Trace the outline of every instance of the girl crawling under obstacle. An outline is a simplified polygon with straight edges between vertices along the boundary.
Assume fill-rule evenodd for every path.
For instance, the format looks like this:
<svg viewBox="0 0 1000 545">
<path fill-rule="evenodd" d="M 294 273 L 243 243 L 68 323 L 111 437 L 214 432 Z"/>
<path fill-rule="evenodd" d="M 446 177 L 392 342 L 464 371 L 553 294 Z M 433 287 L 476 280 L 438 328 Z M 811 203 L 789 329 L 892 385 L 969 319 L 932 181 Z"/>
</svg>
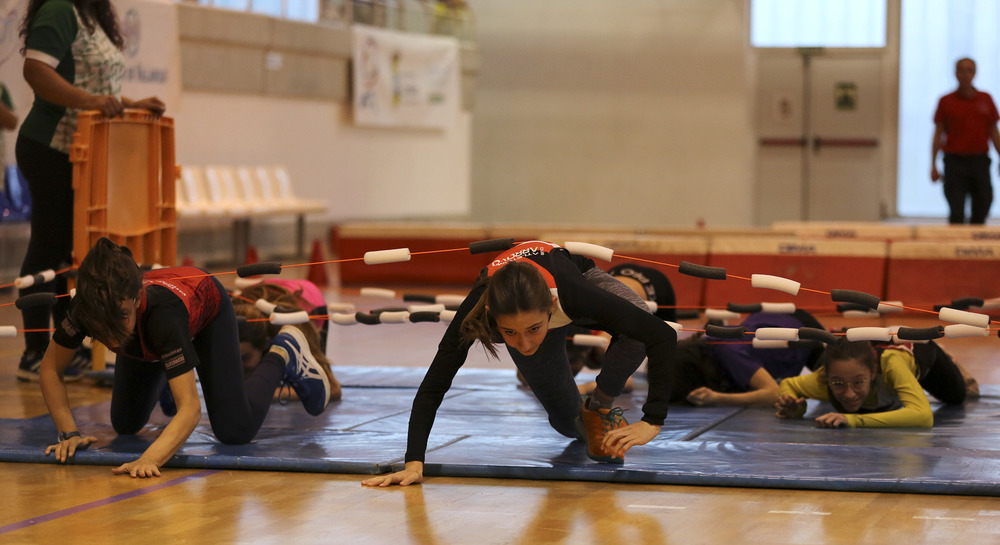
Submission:
<svg viewBox="0 0 1000 545">
<path fill-rule="evenodd" d="M 969 397 L 978 396 L 978 384 L 933 341 L 921 344 L 873 346 L 869 341 L 842 341 L 826 348 L 820 359 L 820 367 L 815 373 L 784 379 L 780 384 L 776 415 L 780 418 L 802 418 L 806 411 L 806 399 L 829 401 L 837 411 L 824 414 L 815 419 L 819 428 L 849 427 L 932 427 L 933 414 L 924 389 L 944 404 L 961 404 Z"/>
<path fill-rule="evenodd" d="M 588 258 L 573 254 L 556 245 L 538 241 L 522 243 L 501 254 L 481 272 L 476 284 L 459 308 L 446 333 L 414 399 L 410 417 L 405 470 L 364 480 L 363 486 L 407 485 L 421 482 L 427 442 L 437 410 L 475 340 L 481 342 L 487 352 L 496 357 L 495 343 L 504 342 L 512 359 L 548 415 L 550 426 L 566 437 L 586 440 L 588 457 L 601 462 L 623 463 L 626 450 L 650 442 L 659 432 L 667 414 L 672 352 L 676 342 L 676 332 L 661 319 L 651 314 L 645 302 L 631 290 L 600 269 Z M 613 334 L 593 394 L 581 399 L 566 355 L 566 329 L 571 323 Z M 628 424 L 613 402 L 645 357 L 649 357 L 649 393 L 641 422 Z"/>
<path fill-rule="evenodd" d="M 246 444 L 254 438 L 267 414 L 276 388 L 283 380 L 293 386 L 307 411 L 314 416 L 323 412 L 329 400 L 330 384 L 299 329 L 283 327 L 254 371 L 244 380 L 240 357 L 236 317 L 227 292 L 215 278 L 194 267 L 172 267 L 141 273 L 129 250 L 102 237 L 79 265 L 76 296 L 71 302 L 67 318 L 58 324 L 51 343 L 43 358 L 39 375 L 43 397 L 58 431 L 58 441 L 45 449 L 62 463 L 98 440 L 81 434 L 72 415 L 62 374 L 86 335 L 104 344 L 117 354 L 110 409 L 112 426 L 119 435 L 137 434 L 147 422 L 166 380 L 177 407 L 176 415 L 138 459 L 112 469 L 112 473 L 143 477 L 160 476 L 160 467 L 184 444 L 201 419 L 201 407 L 194 372 L 198 372 L 213 433 L 224 444 Z"/>
<path fill-rule="evenodd" d="M 274 341 L 286 326 L 278 326 L 266 320 L 267 316 L 255 305 L 259 299 L 287 312 L 306 311 L 314 315 L 324 315 L 328 312 L 322 293 L 316 285 L 307 280 L 281 279 L 269 279 L 242 289 L 239 295 L 233 295 L 232 301 L 239 325 L 240 355 L 245 377 L 251 376 L 256 369 Z M 292 326 L 298 329 L 307 341 L 310 351 L 327 376 L 330 386 L 330 401 L 341 400 L 342 390 L 332 371 L 330 362 L 325 355 L 326 340 L 329 320 L 315 320 Z"/>
</svg>

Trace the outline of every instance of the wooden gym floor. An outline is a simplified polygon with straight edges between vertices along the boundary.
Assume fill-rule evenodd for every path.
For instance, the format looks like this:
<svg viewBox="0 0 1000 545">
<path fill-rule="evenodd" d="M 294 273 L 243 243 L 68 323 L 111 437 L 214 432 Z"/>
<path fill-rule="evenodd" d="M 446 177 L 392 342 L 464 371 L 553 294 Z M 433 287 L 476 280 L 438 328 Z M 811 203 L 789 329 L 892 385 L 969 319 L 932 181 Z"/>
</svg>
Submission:
<svg viewBox="0 0 1000 545">
<path fill-rule="evenodd" d="M 489 479 L 429 478 L 423 485 L 379 490 L 360 487 L 363 476 L 251 471 L 164 469 L 162 478 L 142 480 L 112 475 L 107 467 L 1 463 L 0 470 L 6 498 L 0 514 L 0 543 L 133 543 L 142 538 L 173 543 L 377 543 L 437 545 L 474 543 L 579 544 L 745 543 L 750 544 L 963 544 L 994 543 L 1000 540 L 1000 499 L 984 497 L 804 491 Z M 405 328 L 387 332 L 379 327 L 335 328 L 328 350 L 335 365 L 428 365 L 439 339 L 407 336 Z M 18 383 L 13 377 L 24 340 L 19 337 L 0 339 L 0 418 L 28 418 L 47 414 L 37 384 Z M 985 384 L 1000 384 L 1000 339 L 995 337 L 947 340 L 943 345 Z M 68 387 L 74 407 L 108 400 L 109 390 L 83 382 Z M 0 307 L 0 325 L 21 325 L 19 313 L 11 307 Z M 937 320 L 916 317 L 892 320 L 916 327 L 935 325 Z M 820 318 L 829 328 L 847 325 L 842 318 Z M 513 372 L 511 363 L 469 362 L 474 366 L 507 366 Z M 4 292 L 0 301 L 11 301 L 14 294 Z M 867 320 L 863 325 L 885 325 Z M 694 320 L 684 326 L 700 327 Z"/>
</svg>

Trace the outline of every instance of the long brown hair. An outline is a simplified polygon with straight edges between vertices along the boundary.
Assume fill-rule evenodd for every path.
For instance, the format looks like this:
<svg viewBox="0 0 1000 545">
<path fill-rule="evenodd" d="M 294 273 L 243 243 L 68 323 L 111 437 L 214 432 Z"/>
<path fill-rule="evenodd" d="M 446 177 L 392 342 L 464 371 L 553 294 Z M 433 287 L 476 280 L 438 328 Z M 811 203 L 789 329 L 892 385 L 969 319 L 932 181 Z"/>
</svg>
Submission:
<svg viewBox="0 0 1000 545">
<path fill-rule="evenodd" d="M 498 353 L 494 344 L 494 335 L 497 327 L 495 317 L 516 314 L 520 312 L 533 311 L 550 312 L 552 305 L 552 295 L 543 275 L 533 264 L 523 261 L 513 261 L 496 270 L 493 275 L 486 278 L 486 288 L 479 300 L 461 324 L 461 334 L 464 341 L 471 343 L 479 340 L 491 357 L 498 358 Z"/>
<path fill-rule="evenodd" d="M 84 330 L 95 339 L 109 346 L 118 346 L 132 333 L 126 329 L 122 314 L 121 306 L 124 301 L 138 298 L 142 285 L 142 274 L 131 253 L 127 247 L 118 245 L 106 238 L 100 238 L 78 267 L 76 291 L 70 318 L 75 326 Z"/>
<path fill-rule="evenodd" d="M 93 33 L 95 29 L 95 24 L 100 27 L 112 43 L 120 50 L 124 49 L 124 37 L 121 32 L 117 17 L 114 8 L 109 0 L 71 0 L 75 7 L 88 32 Z M 19 34 L 22 40 L 22 45 L 27 37 L 31 25 L 40 8 L 48 0 L 29 0 L 28 6 L 25 16 L 20 25 Z M 20 51 L 23 55 L 26 49 L 23 44 Z"/>
<path fill-rule="evenodd" d="M 241 342 L 248 342 L 256 349 L 263 352 L 272 338 L 280 331 L 281 326 L 265 321 L 266 316 L 254 305 L 257 300 L 262 299 L 284 308 L 285 313 L 301 310 L 312 310 L 301 296 L 301 292 L 293 292 L 282 286 L 264 283 L 259 283 L 243 289 L 240 297 L 232 297 L 235 314 L 248 320 L 239 322 L 239 337 Z M 302 331 L 309 345 L 310 351 L 331 378 L 332 376 L 331 365 L 320 342 L 319 334 L 311 322 L 294 325 Z"/>
</svg>

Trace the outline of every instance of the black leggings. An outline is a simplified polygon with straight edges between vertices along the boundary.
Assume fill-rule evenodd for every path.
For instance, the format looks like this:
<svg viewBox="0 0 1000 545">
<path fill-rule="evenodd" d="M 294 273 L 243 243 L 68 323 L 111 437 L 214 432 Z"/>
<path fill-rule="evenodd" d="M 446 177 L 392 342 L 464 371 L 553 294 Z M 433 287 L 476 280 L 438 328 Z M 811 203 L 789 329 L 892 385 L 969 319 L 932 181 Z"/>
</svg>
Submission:
<svg viewBox="0 0 1000 545">
<path fill-rule="evenodd" d="M 507 345 L 508 351 L 517 368 L 547 413 L 550 425 L 558 432 L 567 437 L 578 437 L 575 422 L 580 413 L 581 399 L 567 355 L 566 341 L 571 325 L 549 330 L 543 342 L 531 356 L 524 356 L 514 348 Z M 612 339 L 604 357 L 604 363 L 596 380 L 601 391 L 614 398 L 621 394 L 627 380 L 636 370 L 645 358 L 645 346 L 639 341 L 617 334 Z M 648 313 L 650 308 L 633 291 L 597 267 L 584 272 L 584 276 L 592 283 L 631 302 Z"/>
<path fill-rule="evenodd" d="M 965 224 L 966 202 L 971 200 L 971 213 L 968 223 L 983 225 L 988 217 L 993 199 L 993 189 L 991 183 L 990 166 L 991 160 L 988 155 L 972 155 L 944 154 L 944 193 L 949 206 L 949 224 Z"/>
<path fill-rule="evenodd" d="M 72 186 L 72 165 L 67 155 L 28 138 L 18 136 L 15 148 L 17 163 L 28 183 L 32 201 L 30 239 L 20 271 L 21 276 L 36 274 L 48 269 L 56 270 L 72 263 L 74 193 Z M 21 311 L 24 329 L 47 329 L 51 327 L 50 318 L 58 325 L 65 315 L 69 299 L 61 296 L 52 307 L 38 306 Z M 65 276 L 59 275 L 54 281 L 36 285 L 20 290 L 19 297 L 41 292 L 67 293 L 68 288 Z M 35 352 L 40 356 L 47 348 L 50 336 L 48 332 L 25 332 L 26 350 Z"/>
<path fill-rule="evenodd" d="M 240 356 L 237 323 L 233 307 L 225 289 L 216 281 L 221 296 L 218 316 L 192 340 L 199 360 L 196 370 L 201 384 L 210 423 L 215 436 L 224 444 L 246 444 L 254 438 L 269 410 L 274 393 L 284 375 L 286 363 L 273 352 L 266 352 L 255 371 L 244 380 Z M 116 362 L 111 404 L 111 422 L 117 434 L 129 435 L 138 433 L 147 422 L 166 380 L 163 365 L 137 360 L 119 354 Z"/>
<path fill-rule="evenodd" d="M 967 394 L 965 380 L 960 370 L 949 355 L 931 340 L 926 343 L 918 343 L 913 345 L 913 353 L 917 363 L 919 376 L 918 380 L 921 386 L 938 400 L 946 404 L 960 404 L 964 402 Z"/>
</svg>

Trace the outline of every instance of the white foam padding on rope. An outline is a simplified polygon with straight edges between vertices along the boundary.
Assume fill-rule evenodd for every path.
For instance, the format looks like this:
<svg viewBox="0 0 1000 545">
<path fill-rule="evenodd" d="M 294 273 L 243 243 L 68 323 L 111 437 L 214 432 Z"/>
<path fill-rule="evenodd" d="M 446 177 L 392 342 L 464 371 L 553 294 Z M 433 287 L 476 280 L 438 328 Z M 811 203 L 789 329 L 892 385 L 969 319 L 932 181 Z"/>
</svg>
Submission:
<svg viewBox="0 0 1000 545">
<path fill-rule="evenodd" d="M 800 283 L 792 280 L 776 276 L 760 274 L 752 274 L 751 279 L 751 283 L 752 287 L 759 288 L 771 289 L 784 292 L 793 295 L 797 295 L 800 287 Z"/>
<path fill-rule="evenodd" d="M 761 305 L 761 312 L 765 313 L 786 314 L 792 314 L 796 312 L 796 307 L 794 303 L 784 303 L 762 302 Z"/>
<path fill-rule="evenodd" d="M 877 307 L 876 312 L 881 313 L 886 313 L 901 312 L 903 309 L 903 303 L 900 301 L 881 301 Z"/>
<path fill-rule="evenodd" d="M 255 307 L 261 312 L 265 315 L 269 315 L 273 314 L 277 305 L 266 300 L 261 298 L 255 301 Z"/>
<path fill-rule="evenodd" d="M 705 309 L 705 318 L 708 320 L 718 320 L 722 321 L 739 319 L 741 314 L 732 311 L 721 309 Z"/>
<path fill-rule="evenodd" d="M 432 312 L 439 313 L 445 311 L 446 309 L 444 304 L 416 304 L 408 306 L 408 310 L 410 313 L 423 312 Z"/>
<path fill-rule="evenodd" d="M 659 308 L 658 304 L 654 301 L 647 301 L 649 300 L 645 301 L 645 302 L 651 313 L 656 313 L 659 309 Z"/>
<path fill-rule="evenodd" d="M 71 299 L 75 298 L 76 293 L 76 289 L 75 287 L 71 289 L 70 290 L 70 297 Z"/>
<path fill-rule="evenodd" d="M 942 307 L 939 312 L 939 319 L 950 322 L 984 328 L 989 327 L 990 319 L 988 315 L 959 310 L 946 307 Z"/>
<path fill-rule="evenodd" d="M 14 287 L 18 289 L 22 289 L 30 287 L 34 285 L 34 275 L 28 275 L 26 276 L 18 277 L 14 283 Z"/>
<path fill-rule="evenodd" d="M 669 321 L 665 321 L 665 323 L 669 326 L 676 332 L 680 331 L 683 327 L 682 324 L 675 322 Z"/>
<path fill-rule="evenodd" d="M 887 342 L 891 341 L 892 335 L 890 328 L 878 327 L 858 327 L 854 328 L 849 328 L 846 332 L 847 341 L 872 341 Z"/>
<path fill-rule="evenodd" d="M 612 262 L 614 252 L 611 248 L 589 243 L 581 242 L 567 241 L 564 246 L 570 253 L 593 258 L 608 262 Z"/>
<path fill-rule="evenodd" d="M 345 313 L 339 312 L 331 314 L 330 321 L 338 325 L 354 325 L 358 323 L 355 312 Z"/>
<path fill-rule="evenodd" d="M 270 321 L 277 325 L 294 325 L 307 323 L 310 319 L 307 311 L 299 311 L 298 312 L 286 313 L 274 313 L 270 315 Z"/>
<path fill-rule="evenodd" d="M 793 341 L 798 340 L 798 329 L 794 328 L 770 327 L 760 327 L 755 332 L 755 338 L 764 341 L 774 340 L 775 341 Z"/>
<path fill-rule="evenodd" d="M 610 339 L 599 335 L 583 334 L 575 334 L 572 338 L 573 344 L 577 346 L 600 347 L 607 347 L 610 343 Z"/>
<path fill-rule="evenodd" d="M 327 303 L 327 308 L 328 312 L 333 313 L 353 313 L 357 310 L 353 303 L 337 302 Z"/>
<path fill-rule="evenodd" d="M 440 320 L 445 323 L 450 323 L 454 318 L 457 312 L 452 310 L 447 310 L 440 313 Z"/>
<path fill-rule="evenodd" d="M 11 325 L 9 326 L 0 326 L 0 338 L 13 337 L 17 335 L 17 330 L 15 326 Z"/>
<path fill-rule="evenodd" d="M 440 304 L 447 305 L 460 305 L 465 301 L 466 296 L 462 295 L 448 294 L 442 294 L 435 297 L 435 302 Z"/>
<path fill-rule="evenodd" d="M 877 311 L 872 310 L 868 311 L 860 310 L 847 310 L 842 313 L 843 317 L 848 318 L 877 318 L 881 316 Z"/>
<path fill-rule="evenodd" d="M 759 339 L 755 337 L 752 341 L 753 348 L 760 349 L 779 349 L 788 347 L 788 341 L 782 340 L 767 340 Z"/>
<path fill-rule="evenodd" d="M 50 269 L 45 270 L 39 273 L 42 277 L 43 282 L 49 282 L 55 279 L 56 274 L 54 270 Z"/>
<path fill-rule="evenodd" d="M 949 338 L 970 337 L 984 337 L 989 335 L 990 333 L 989 329 L 965 324 L 952 324 L 944 327 L 944 335 Z"/>
<path fill-rule="evenodd" d="M 409 261 L 411 258 L 410 252 L 408 248 L 398 248 L 389 250 L 371 251 L 364 253 L 364 262 L 369 265 L 382 264 L 388 263 L 403 262 Z"/>
<path fill-rule="evenodd" d="M 234 282 L 237 288 L 241 289 L 261 283 L 263 279 L 260 277 L 249 277 L 247 278 L 237 277 Z"/>
<path fill-rule="evenodd" d="M 409 312 L 404 310 L 405 311 L 388 311 L 379 313 L 379 319 L 380 323 L 403 323 L 407 322 L 410 314 Z"/>
<path fill-rule="evenodd" d="M 985 310 L 990 310 L 1000 308 L 1000 297 L 994 298 L 984 300 L 984 304 L 979 308 Z"/>
<path fill-rule="evenodd" d="M 367 287 L 362 287 L 359 293 L 363 296 L 392 299 L 396 297 L 396 292 L 393 290 L 381 288 Z"/>
</svg>

